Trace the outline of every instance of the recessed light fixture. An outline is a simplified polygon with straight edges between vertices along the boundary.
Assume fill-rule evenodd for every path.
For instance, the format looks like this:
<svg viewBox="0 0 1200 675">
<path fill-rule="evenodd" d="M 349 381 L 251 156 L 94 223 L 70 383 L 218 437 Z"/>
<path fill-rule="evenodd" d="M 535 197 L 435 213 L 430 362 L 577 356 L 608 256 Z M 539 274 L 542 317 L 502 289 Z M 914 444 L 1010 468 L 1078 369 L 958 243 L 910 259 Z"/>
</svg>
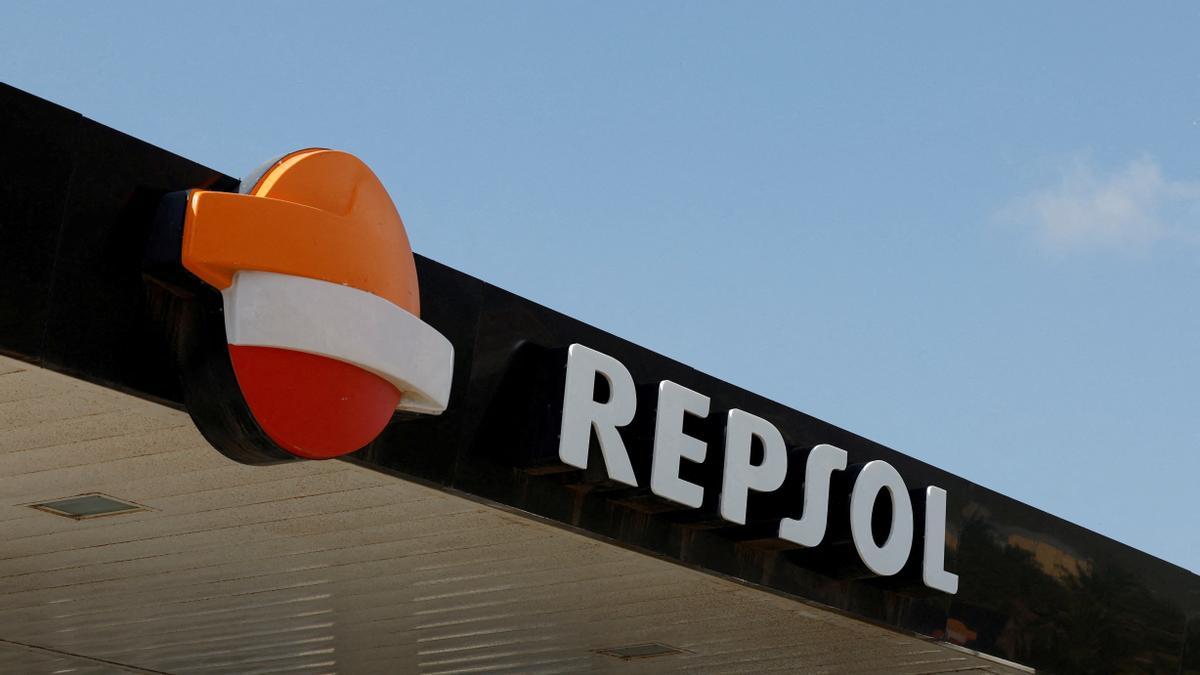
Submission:
<svg viewBox="0 0 1200 675">
<path fill-rule="evenodd" d="M 78 520 L 97 518 L 149 510 L 145 507 L 134 503 L 114 498 L 100 493 L 91 493 L 66 498 L 32 504 L 28 506 L 45 512 Z"/>
<path fill-rule="evenodd" d="M 595 653 L 627 660 L 640 659 L 692 653 L 686 650 L 661 643 L 645 643 L 639 644 L 596 650 Z"/>
</svg>

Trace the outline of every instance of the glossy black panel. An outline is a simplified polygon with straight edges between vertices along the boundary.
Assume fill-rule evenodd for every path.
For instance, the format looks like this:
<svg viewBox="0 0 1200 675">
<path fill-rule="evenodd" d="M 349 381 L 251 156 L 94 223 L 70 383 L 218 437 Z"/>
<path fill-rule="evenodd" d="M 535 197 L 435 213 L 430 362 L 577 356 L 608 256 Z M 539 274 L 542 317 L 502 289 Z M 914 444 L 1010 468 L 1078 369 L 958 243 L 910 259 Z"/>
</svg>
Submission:
<svg viewBox="0 0 1200 675">
<path fill-rule="evenodd" d="M 755 395 L 419 256 L 423 318 L 455 344 L 455 377 L 449 409 L 440 417 L 397 416 L 384 434 L 350 461 L 539 516 L 602 539 L 739 579 L 786 595 L 836 608 L 851 615 L 1057 673 L 1147 672 L 1200 673 L 1200 578 L 1188 572 L 834 426 Z M 179 307 L 142 280 L 141 261 L 155 208 L 164 192 L 206 186 L 230 190 L 233 179 L 130 138 L 13 89 L 0 89 L 0 116 L 9 145 L 20 152 L 0 157 L 6 173 L 0 188 L 0 299 L 0 349 L 25 359 L 175 405 L 183 405 L 170 345 L 176 340 L 204 338 L 180 318 Z M 848 450 L 851 466 L 882 458 L 897 468 L 911 490 L 935 484 L 949 491 L 948 568 L 960 576 L 960 590 L 953 596 L 925 588 L 910 568 L 894 579 L 871 578 L 852 552 L 844 516 L 848 477 L 835 484 L 828 541 L 813 550 L 790 548 L 772 536 L 778 517 L 797 514 L 804 476 L 795 472 L 774 495 L 754 495 L 745 527 L 733 527 L 717 518 L 714 499 L 720 476 L 722 415 L 733 406 L 763 417 L 779 427 L 789 446 L 789 463 L 798 466 L 813 444 L 831 443 Z M 658 500 L 642 489 L 609 483 L 595 455 L 586 473 L 559 464 L 556 449 L 566 348 L 576 341 L 616 357 L 631 371 L 638 386 L 639 416 L 623 433 L 641 485 L 646 485 L 657 383 L 666 378 L 712 397 L 710 420 L 689 424 L 688 433 L 710 442 L 707 462 L 687 469 L 686 478 L 706 486 L 708 499 L 701 509 L 683 509 Z M 193 395 L 193 414 L 210 402 L 201 390 Z"/>
<path fill-rule="evenodd" d="M 87 378 L 109 383 L 163 399 L 179 399 L 178 388 L 167 345 L 149 330 L 146 286 L 142 277 L 142 261 L 149 229 L 164 194 L 188 188 L 236 189 L 237 181 L 85 119 L 74 147 L 74 171 L 64 212 L 46 336 L 41 355 L 46 365 L 69 373 L 87 373 Z M 99 338 L 85 341 L 76 339 L 80 333 Z M 94 311 L 96 307 L 107 308 L 102 314 Z"/>
<path fill-rule="evenodd" d="M 82 118 L 77 114 L 0 84 L 0 175 L 0 266 L 0 352 L 34 360 L 40 351 L 48 314 L 49 296 L 59 233 L 69 185 L 75 163 L 76 129 Z"/>
</svg>

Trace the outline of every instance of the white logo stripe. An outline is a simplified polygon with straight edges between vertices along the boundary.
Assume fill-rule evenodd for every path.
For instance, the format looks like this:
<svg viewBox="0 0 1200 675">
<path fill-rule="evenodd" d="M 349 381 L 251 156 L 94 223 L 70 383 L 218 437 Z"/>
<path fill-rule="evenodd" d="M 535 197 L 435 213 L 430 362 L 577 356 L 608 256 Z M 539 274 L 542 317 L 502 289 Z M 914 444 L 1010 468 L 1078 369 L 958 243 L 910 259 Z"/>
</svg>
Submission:
<svg viewBox="0 0 1200 675">
<path fill-rule="evenodd" d="M 259 271 L 240 271 L 235 274 L 232 285 L 223 291 L 227 338 L 230 345 L 276 347 L 324 356 L 352 364 L 384 378 L 403 393 L 397 409 L 434 414 L 444 411 L 448 403 L 453 369 L 453 347 L 447 339 L 419 318 L 381 297 L 355 288 L 303 277 Z"/>
</svg>

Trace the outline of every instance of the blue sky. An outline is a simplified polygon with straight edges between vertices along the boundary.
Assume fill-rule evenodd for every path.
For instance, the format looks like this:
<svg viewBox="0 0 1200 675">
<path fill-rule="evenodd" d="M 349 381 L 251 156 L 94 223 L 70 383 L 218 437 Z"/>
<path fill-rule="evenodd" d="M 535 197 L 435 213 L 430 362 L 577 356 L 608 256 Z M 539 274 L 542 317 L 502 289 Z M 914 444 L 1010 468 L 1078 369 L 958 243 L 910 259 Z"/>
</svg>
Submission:
<svg viewBox="0 0 1200 675">
<path fill-rule="evenodd" d="M 0 75 L 5 81 L 163 147 L 237 176 L 292 148 L 323 146 L 352 151 L 373 166 L 396 201 L 418 252 L 1178 564 L 1200 572 L 1200 512 L 1194 496 L 1200 468 L 1200 165 L 1200 5 L 1181 3 L 877 3 L 330 3 L 301 9 L 291 3 L 9 3 L 0 8 Z"/>
</svg>

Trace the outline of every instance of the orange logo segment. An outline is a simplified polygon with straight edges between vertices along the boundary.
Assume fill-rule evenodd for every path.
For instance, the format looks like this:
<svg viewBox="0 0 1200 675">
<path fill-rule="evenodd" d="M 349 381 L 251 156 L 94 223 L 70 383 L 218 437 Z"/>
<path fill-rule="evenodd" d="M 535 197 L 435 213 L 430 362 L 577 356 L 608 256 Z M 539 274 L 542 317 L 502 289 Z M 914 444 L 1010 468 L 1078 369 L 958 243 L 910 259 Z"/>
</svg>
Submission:
<svg viewBox="0 0 1200 675">
<path fill-rule="evenodd" d="M 248 269 L 303 276 L 346 285 L 378 295 L 419 316 L 419 292 L 411 248 L 401 219 L 389 195 L 374 174 L 361 160 L 345 152 L 318 149 L 299 151 L 286 156 L 262 176 L 246 194 L 194 191 L 189 201 L 182 256 L 184 267 L 212 286 L 223 290 L 232 285 L 235 272 Z"/>
</svg>

